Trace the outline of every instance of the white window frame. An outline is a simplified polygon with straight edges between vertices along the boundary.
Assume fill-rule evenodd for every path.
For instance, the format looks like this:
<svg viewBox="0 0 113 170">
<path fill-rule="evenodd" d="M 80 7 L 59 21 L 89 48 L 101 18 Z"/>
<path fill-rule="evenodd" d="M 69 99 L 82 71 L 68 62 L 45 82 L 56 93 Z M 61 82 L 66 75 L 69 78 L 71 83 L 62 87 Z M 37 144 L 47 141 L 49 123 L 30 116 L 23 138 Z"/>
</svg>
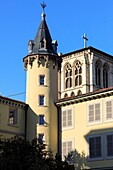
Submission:
<svg viewBox="0 0 113 170">
<path fill-rule="evenodd" d="M 96 102 L 89 102 L 87 105 L 87 125 L 93 125 L 102 123 L 102 101 L 98 101 Z M 95 121 L 97 120 L 95 120 L 91 122 L 89 120 L 89 106 L 93 105 L 94 107 L 96 104 L 100 104 L 100 120 Z M 94 112 L 94 116 L 95 118 L 95 114 Z M 95 112 L 95 107 L 94 110 Z"/>
<path fill-rule="evenodd" d="M 62 109 L 62 122 L 61 120 L 62 124 L 62 130 L 64 130 L 73 129 L 74 127 L 74 111 L 73 107 L 65 107 L 63 108 Z M 67 111 L 70 110 L 71 110 L 72 116 L 72 125 L 70 126 L 63 127 L 63 111 L 66 111 L 66 118 L 67 116 Z M 67 120 L 66 119 L 66 121 L 67 121 Z"/>
<path fill-rule="evenodd" d="M 103 151 L 104 151 L 103 138 L 103 134 L 94 134 L 96 135 L 92 135 L 88 136 L 88 161 L 100 160 L 104 159 Z M 96 138 L 97 137 L 101 137 L 101 155 L 103 156 L 100 157 L 90 158 L 90 154 L 89 145 L 89 139 L 92 138 Z"/>
<path fill-rule="evenodd" d="M 62 145 L 62 158 L 64 161 L 64 156 L 67 156 L 69 152 L 73 151 L 74 149 L 75 151 L 74 144 L 74 139 L 66 139 L 68 140 L 63 140 L 62 143 L 61 147 Z M 70 142 L 72 142 L 72 148 L 68 153 L 68 148 L 67 148 L 66 149 L 66 155 L 63 154 L 63 143 L 66 143 L 66 148 L 68 144 Z"/>
<path fill-rule="evenodd" d="M 113 120 L 113 99 L 106 99 L 104 105 L 105 106 L 104 113 L 104 122 L 112 122 Z M 106 117 L 107 115 L 106 108 L 106 104 L 107 102 L 111 102 L 112 110 L 112 118 L 107 119 Z"/>
</svg>

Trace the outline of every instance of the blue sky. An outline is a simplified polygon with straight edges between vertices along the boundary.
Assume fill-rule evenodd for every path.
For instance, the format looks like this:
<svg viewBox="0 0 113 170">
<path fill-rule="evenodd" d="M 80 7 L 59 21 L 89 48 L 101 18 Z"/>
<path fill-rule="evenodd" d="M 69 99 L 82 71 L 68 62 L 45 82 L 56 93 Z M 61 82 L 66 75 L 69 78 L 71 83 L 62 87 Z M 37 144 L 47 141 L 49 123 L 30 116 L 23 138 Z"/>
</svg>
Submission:
<svg viewBox="0 0 113 170">
<path fill-rule="evenodd" d="M 47 6 L 45 10 L 46 14 L 46 20 L 53 40 L 56 39 L 59 45 L 58 48 L 58 52 L 66 53 L 77 50 L 83 47 L 83 41 L 82 37 L 85 32 L 88 37 L 88 41 L 87 46 L 92 46 L 105 52 L 113 55 L 113 0 L 77 0 L 63 1 L 59 0 L 55 1 L 49 0 L 45 0 Z M 5 0 L 0 2 L 0 66 L 0 93 L 4 96 L 23 101 L 25 101 L 25 93 L 20 95 L 15 95 L 26 91 L 26 76 L 23 65 L 23 59 L 28 53 L 27 47 L 29 39 L 34 39 L 36 33 L 41 20 L 41 14 L 42 10 L 40 4 L 43 1 L 39 0 Z"/>
</svg>

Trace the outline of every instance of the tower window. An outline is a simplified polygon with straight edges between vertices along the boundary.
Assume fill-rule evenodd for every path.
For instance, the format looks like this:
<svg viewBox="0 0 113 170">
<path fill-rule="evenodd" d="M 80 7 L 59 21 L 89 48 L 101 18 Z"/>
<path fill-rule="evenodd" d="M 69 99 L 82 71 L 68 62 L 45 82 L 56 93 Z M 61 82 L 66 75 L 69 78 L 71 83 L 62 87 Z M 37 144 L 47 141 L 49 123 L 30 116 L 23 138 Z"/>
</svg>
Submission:
<svg viewBox="0 0 113 170">
<path fill-rule="evenodd" d="M 40 143 L 43 143 L 44 138 L 44 134 L 38 134 L 38 138 Z"/>
<path fill-rule="evenodd" d="M 40 47 L 43 48 L 44 48 L 44 40 L 42 39 L 40 43 Z"/>
<path fill-rule="evenodd" d="M 44 125 L 44 115 L 39 115 L 39 125 Z"/>
<path fill-rule="evenodd" d="M 72 68 L 70 64 L 68 63 L 65 67 L 64 71 L 65 77 L 65 88 L 68 89 L 66 88 L 71 88 L 72 86 Z"/>
<path fill-rule="evenodd" d="M 44 95 L 40 95 L 39 98 L 39 105 L 42 106 L 44 105 Z"/>
<path fill-rule="evenodd" d="M 39 77 L 39 81 L 40 85 L 44 85 L 45 76 L 44 75 L 40 75 Z"/>
<path fill-rule="evenodd" d="M 80 62 L 81 61 L 76 61 L 75 66 L 75 86 L 78 86 L 82 84 L 82 66 Z"/>
</svg>

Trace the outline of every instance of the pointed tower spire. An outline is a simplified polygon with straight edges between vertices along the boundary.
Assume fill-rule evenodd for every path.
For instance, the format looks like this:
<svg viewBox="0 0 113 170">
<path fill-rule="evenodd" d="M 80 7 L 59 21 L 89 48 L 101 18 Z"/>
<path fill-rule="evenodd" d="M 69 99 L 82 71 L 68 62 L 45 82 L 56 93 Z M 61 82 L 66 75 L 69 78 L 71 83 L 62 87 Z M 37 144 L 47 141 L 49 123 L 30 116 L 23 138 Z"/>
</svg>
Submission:
<svg viewBox="0 0 113 170">
<path fill-rule="evenodd" d="M 45 2 L 43 0 L 43 3 L 41 3 L 42 9 L 42 19 L 36 35 L 34 41 L 30 40 L 28 44 L 29 53 L 32 54 L 32 53 L 37 54 L 57 54 L 56 50 L 57 48 L 57 42 L 56 44 L 52 43 L 52 39 L 47 25 L 45 17 L 46 15 L 44 10 L 46 6 Z"/>
</svg>

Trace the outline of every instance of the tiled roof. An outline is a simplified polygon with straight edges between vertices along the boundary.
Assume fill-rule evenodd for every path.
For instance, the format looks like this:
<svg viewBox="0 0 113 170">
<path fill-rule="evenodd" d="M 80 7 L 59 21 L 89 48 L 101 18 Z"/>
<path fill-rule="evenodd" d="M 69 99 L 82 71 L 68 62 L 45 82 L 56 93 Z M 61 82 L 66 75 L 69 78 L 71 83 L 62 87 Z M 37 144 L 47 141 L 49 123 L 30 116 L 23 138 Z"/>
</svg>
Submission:
<svg viewBox="0 0 113 170">
<path fill-rule="evenodd" d="M 113 91 L 113 85 L 112 87 L 106 88 L 104 88 L 91 92 L 79 95 L 80 96 L 73 96 L 65 98 L 59 99 L 56 103 L 56 104 L 60 103 L 59 104 L 63 102 L 68 102 L 69 101 L 79 99 L 77 100 L 81 99 L 80 100 L 84 98 L 94 96 L 95 94 L 95 96 L 99 94 L 107 93 L 108 92 Z"/>
</svg>

